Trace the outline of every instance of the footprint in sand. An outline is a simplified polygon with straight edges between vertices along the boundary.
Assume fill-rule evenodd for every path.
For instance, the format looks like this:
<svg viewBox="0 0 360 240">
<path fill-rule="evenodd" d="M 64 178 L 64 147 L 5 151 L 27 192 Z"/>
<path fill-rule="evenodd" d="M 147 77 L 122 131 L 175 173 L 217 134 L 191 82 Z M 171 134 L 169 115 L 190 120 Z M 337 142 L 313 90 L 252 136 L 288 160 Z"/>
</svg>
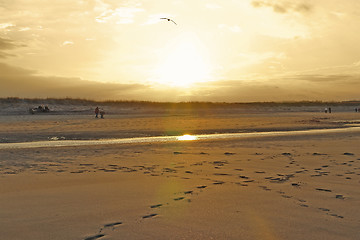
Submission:
<svg viewBox="0 0 360 240">
<path fill-rule="evenodd" d="M 122 224 L 122 222 L 116 222 L 112 223 L 106 224 L 103 226 L 106 228 L 110 227 L 114 227 Z"/>
<path fill-rule="evenodd" d="M 76 171 L 71 171 L 70 173 L 74 174 L 77 173 L 83 173 L 88 171 L 85 170 L 80 170 Z"/>
<path fill-rule="evenodd" d="M 323 155 L 327 155 L 328 154 L 315 153 L 317 152 L 313 153 L 312 155 L 317 156 Z"/>
<path fill-rule="evenodd" d="M 242 182 L 248 183 L 253 182 L 254 182 L 254 180 L 246 180 Z"/>
<path fill-rule="evenodd" d="M 233 169 L 236 171 L 243 171 L 243 169 Z"/>
<path fill-rule="evenodd" d="M 179 201 L 185 199 L 185 197 L 179 197 L 174 199 L 175 201 Z"/>
<path fill-rule="evenodd" d="M 176 166 L 173 168 L 185 168 L 185 166 Z"/>
<path fill-rule="evenodd" d="M 240 186 L 248 186 L 248 184 L 244 184 L 240 182 L 236 182 L 234 183 Z"/>
<path fill-rule="evenodd" d="M 329 215 L 337 218 L 341 218 L 341 219 L 345 217 L 335 214 L 327 214 Z"/>
<path fill-rule="evenodd" d="M 114 228 L 122 224 L 122 222 L 114 222 L 112 223 L 106 224 L 101 228 L 100 229 L 98 234 L 96 235 L 85 238 L 85 240 L 94 240 L 105 236 L 105 234 L 100 233 L 105 229 L 113 227 L 112 228 L 112 230 L 116 229 Z"/>
<path fill-rule="evenodd" d="M 114 164 L 110 164 L 107 166 L 112 167 L 118 167 L 118 165 Z"/>
<path fill-rule="evenodd" d="M 216 181 L 212 183 L 215 185 L 221 185 L 225 183 L 226 182 L 220 181 Z"/>
<path fill-rule="evenodd" d="M 310 175 L 310 177 L 321 177 L 323 175 L 321 174 L 313 174 L 315 175 Z"/>
<path fill-rule="evenodd" d="M 224 155 L 234 155 L 236 153 L 229 152 L 225 152 Z"/>
<path fill-rule="evenodd" d="M 320 210 L 325 212 L 329 212 L 330 210 L 331 209 L 324 208 L 320 207 L 322 208 L 317 208 Z"/>
<path fill-rule="evenodd" d="M 101 238 L 105 236 L 104 234 L 98 234 L 93 236 L 87 237 L 83 240 L 95 240 Z"/>
<path fill-rule="evenodd" d="M 266 191 L 271 191 L 271 189 L 266 186 L 260 186 L 258 187 Z"/>
<path fill-rule="evenodd" d="M 163 167 L 162 172 L 172 173 L 176 173 L 178 172 L 174 169 L 168 168 L 164 168 Z"/>
<path fill-rule="evenodd" d="M 223 176 L 231 176 L 231 174 L 223 173 L 215 173 L 212 175 Z"/>
<path fill-rule="evenodd" d="M 228 164 L 228 161 L 216 161 L 212 162 L 213 165 L 220 166 L 225 166 L 223 165 Z"/>
<path fill-rule="evenodd" d="M 150 206 L 150 208 L 158 208 L 164 205 L 162 204 L 158 204 Z"/>
<path fill-rule="evenodd" d="M 3 174 L 17 174 L 17 172 L 15 171 L 6 171 L 8 172 L 3 172 Z"/>
<path fill-rule="evenodd" d="M 346 198 L 342 195 L 338 194 L 337 196 L 336 194 L 336 199 L 340 199 L 344 200 Z"/>
<path fill-rule="evenodd" d="M 267 178 L 271 181 L 269 182 L 276 183 L 283 183 L 289 180 L 289 179 L 294 177 L 294 174 L 282 175 L 284 174 L 276 174 L 280 177 L 275 177 Z"/>
<path fill-rule="evenodd" d="M 332 190 L 321 188 L 316 188 L 317 191 L 332 192 Z"/>
<path fill-rule="evenodd" d="M 145 219 L 150 218 L 157 216 L 159 214 L 148 214 L 150 215 L 146 215 L 141 218 Z"/>
</svg>

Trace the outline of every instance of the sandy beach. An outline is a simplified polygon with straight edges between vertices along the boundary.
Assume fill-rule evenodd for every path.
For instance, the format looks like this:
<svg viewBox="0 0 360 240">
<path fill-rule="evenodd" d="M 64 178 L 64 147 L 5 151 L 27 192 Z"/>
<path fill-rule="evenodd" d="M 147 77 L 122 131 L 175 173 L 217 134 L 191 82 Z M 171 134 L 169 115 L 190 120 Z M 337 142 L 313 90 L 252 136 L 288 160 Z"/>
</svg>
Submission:
<svg viewBox="0 0 360 240">
<path fill-rule="evenodd" d="M 257 137 L 145 143 L 109 144 L 105 145 L 0 149 L 0 224 L 1 238 L 9 240 L 22 239 L 74 239 L 85 240 L 108 239 L 277 239 L 360 239 L 360 152 L 359 148 L 360 132 L 355 131 L 325 132 L 308 135 L 265 136 Z M 262 132 L 344 128 L 359 124 L 360 114 L 353 112 L 337 112 L 330 114 L 319 112 L 272 112 L 258 113 L 198 114 L 188 113 L 155 114 L 109 114 L 103 119 L 95 119 L 93 115 L 8 115 L 0 117 L 0 144 L 39 141 L 94 140 L 108 138 L 146 137 L 191 134 Z"/>
</svg>

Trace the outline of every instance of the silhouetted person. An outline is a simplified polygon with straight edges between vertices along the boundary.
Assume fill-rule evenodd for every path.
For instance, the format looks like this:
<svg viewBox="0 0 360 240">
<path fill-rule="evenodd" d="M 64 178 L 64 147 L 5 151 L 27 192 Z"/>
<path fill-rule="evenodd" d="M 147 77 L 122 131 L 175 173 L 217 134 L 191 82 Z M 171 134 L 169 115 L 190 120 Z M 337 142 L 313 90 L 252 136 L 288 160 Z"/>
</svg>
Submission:
<svg viewBox="0 0 360 240">
<path fill-rule="evenodd" d="M 331 108 L 329 106 L 329 113 L 331 113 Z"/>
<path fill-rule="evenodd" d="M 95 118 L 98 118 L 99 110 L 99 108 L 97 106 L 95 109 Z"/>
<path fill-rule="evenodd" d="M 100 113 L 102 119 L 103 117 L 104 119 L 105 111 L 101 110 Z"/>
</svg>

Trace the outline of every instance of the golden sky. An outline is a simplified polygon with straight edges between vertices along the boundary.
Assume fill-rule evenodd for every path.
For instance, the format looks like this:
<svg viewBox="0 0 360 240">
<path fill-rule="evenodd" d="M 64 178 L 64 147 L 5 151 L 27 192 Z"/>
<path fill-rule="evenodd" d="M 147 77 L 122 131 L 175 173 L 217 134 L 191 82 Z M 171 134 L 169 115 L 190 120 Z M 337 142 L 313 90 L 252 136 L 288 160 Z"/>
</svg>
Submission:
<svg viewBox="0 0 360 240">
<path fill-rule="evenodd" d="M 360 0 L 354 0 L 155 0 L 123 0 L 0 0 L 0 97 L 67 97 L 103 100 L 113 99 L 121 100 L 180 101 L 226 101 L 230 102 L 316 100 L 360 100 Z M 172 18 L 177 24 L 159 18 Z"/>
</svg>

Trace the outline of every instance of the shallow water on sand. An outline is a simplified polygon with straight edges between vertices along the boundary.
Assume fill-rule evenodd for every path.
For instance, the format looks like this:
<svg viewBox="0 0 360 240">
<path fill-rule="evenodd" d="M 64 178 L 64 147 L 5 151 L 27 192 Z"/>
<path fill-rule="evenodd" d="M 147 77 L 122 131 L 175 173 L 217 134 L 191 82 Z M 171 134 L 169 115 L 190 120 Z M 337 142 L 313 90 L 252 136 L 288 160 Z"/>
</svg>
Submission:
<svg viewBox="0 0 360 240">
<path fill-rule="evenodd" d="M 87 140 L 61 140 L 43 141 L 31 142 L 9 143 L 0 143 L 0 149 L 12 149 L 27 148 L 50 147 L 63 147 L 76 146 L 97 145 L 120 144 L 150 143 L 159 142 L 193 141 L 209 140 L 226 139 L 235 139 L 257 137 L 265 137 L 288 136 L 302 135 L 321 134 L 333 133 L 350 132 L 360 132 L 360 127 L 351 127 L 347 128 L 325 129 L 298 130 L 300 131 L 282 131 L 262 132 L 240 133 L 209 134 L 199 135 L 168 136 L 148 137 L 131 138 L 111 139 Z"/>
</svg>

